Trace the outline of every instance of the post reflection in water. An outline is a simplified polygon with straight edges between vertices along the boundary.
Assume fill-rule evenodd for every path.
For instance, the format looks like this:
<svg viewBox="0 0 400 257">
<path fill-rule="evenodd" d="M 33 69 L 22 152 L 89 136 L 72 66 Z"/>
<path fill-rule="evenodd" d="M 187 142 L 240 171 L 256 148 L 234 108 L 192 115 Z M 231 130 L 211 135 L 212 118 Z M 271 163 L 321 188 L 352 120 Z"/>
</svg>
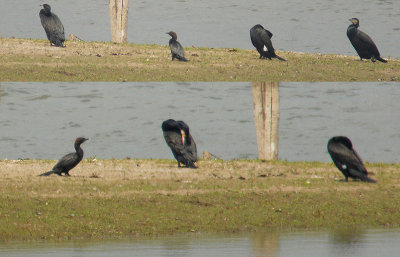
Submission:
<svg viewBox="0 0 400 257">
<path fill-rule="evenodd" d="M 262 233 L 258 232 L 254 233 L 251 237 L 253 250 L 255 254 L 254 256 L 265 257 L 270 257 L 277 256 L 277 255 L 279 251 L 280 244 L 279 243 L 279 234 L 276 232 L 271 231 L 273 232 L 266 233 Z"/>
</svg>

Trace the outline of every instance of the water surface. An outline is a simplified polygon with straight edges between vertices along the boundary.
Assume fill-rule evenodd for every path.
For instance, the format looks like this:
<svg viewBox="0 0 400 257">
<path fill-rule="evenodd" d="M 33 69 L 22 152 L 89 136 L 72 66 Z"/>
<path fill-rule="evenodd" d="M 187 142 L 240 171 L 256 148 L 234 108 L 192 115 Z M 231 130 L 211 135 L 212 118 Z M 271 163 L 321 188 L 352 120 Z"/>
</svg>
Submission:
<svg viewBox="0 0 400 257">
<path fill-rule="evenodd" d="M 249 29 L 256 24 L 262 24 L 274 34 L 273 41 L 275 48 L 290 51 L 330 53 L 357 55 L 346 36 L 346 30 L 349 24 L 348 18 L 356 17 L 360 19 L 360 29 L 370 35 L 377 45 L 383 57 L 400 58 L 400 49 L 397 44 L 400 40 L 400 1 L 372 0 L 289 0 L 273 1 L 251 0 L 234 0 L 222 1 L 204 0 L 200 1 L 190 0 L 159 0 L 143 1 L 131 1 L 128 22 L 128 41 L 143 44 L 168 44 L 169 37 L 166 32 L 172 30 L 178 32 L 178 40 L 185 46 L 227 47 L 234 48 L 253 49 L 249 37 Z M 72 33 L 87 41 L 111 41 L 108 7 L 108 0 L 93 0 L 81 1 L 77 0 L 61 1 L 50 0 L 45 2 L 50 4 L 53 10 L 60 18 L 64 24 L 66 35 Z M 38 16 L 41 4 L 46 1 L 25 0 L 21 2 L 13 0 L 2 0 L 0 6 L 0 37 L 46 38 Z"/>
<path fill-rule="evenodd" d="M 73 150 L 73 140 L 79 136 L 85 136 L 91 139 L 83 145 L 86 157 L 111 158 L 172 158 L 171 152 L 165 143 L 160 126 L 163 121 L 169 118 L 180 119 L 187 122 L 196 141 L 199 153 L 206 150 L 223 159 L 244 158 L 253 159 L 257 158 L 257 145 L 253 114 L 253 105 L 251 83 L 214 83 L 210 82 L 184 83 L 112 82 L 52 83 L 2 83 L 0 89 L 0 158 L 16 159 L 20 158 L 43 159 L 57 159 L 64 154 Z M 400 109 L 400 94 L 398 83 L 285 83 L 280 83 L 279 158 L 294 161 L 331 161 L 326 149 L 327 140 L 332 136 L 343 135 L 350 137 L 355 148 L 364 160 L 372 162 L 399 162 L 400 142 L 400 121 L 397 117 Z"/>
<path fill-rule="evenodd" d="M 379 230 L 323 232 L 270 232 L 243 234 L 226 234 L 222 235 L 204 234 L 150 238 L 139 238 L 127 240 L 101 241 L 77 241 L 61 243 L 42 242 L 22 243 L 0 243 L 0 255 L 12 256 L 58 256 L 62 257 L 79 256 L 85 257 L 100 256 L 118 256 L 122 257 L 129 256 L 172 256 L 176 257 L 183 256 L 219 256 L 242 257 L 261 256 L 265 257 L 294 256 L 301 257 L 318 256 L 333 257 L 340 256 L 344 257 L 355 256 L 371 257 L 382 256 L 390 257 L 397 256 L 400 250 L 399 242 L 400 238 L 400 230 Z"/>
</svg>

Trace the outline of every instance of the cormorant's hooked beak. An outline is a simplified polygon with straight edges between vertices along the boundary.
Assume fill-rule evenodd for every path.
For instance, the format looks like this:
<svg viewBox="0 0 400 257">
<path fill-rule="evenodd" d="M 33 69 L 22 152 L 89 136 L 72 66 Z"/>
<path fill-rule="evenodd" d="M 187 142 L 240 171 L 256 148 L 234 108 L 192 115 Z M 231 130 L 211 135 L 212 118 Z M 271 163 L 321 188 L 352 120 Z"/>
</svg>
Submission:
<svg viewBox="0 0 400 257">
<path fill-rule="evenodd" d="M 357 24 L 357 20 L 352 18 L 348 20 L 350 21 L 350 22 L 355 25 Z"/>
</svg>

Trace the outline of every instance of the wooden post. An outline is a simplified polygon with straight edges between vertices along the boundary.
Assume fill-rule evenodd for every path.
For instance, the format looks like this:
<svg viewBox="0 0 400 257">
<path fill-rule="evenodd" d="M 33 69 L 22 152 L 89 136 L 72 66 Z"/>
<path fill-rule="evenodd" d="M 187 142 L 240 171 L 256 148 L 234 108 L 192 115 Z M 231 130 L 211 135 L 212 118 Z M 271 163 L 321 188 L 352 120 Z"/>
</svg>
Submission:
<svg viewBox="0 0 400 257">
<path fill-rule="evenodd" d="M 279 86 L 278 82 L 272 82 L 268 83 L 264 82 L 254 82 L 252 85 L 252 89 L 254 109 L 254 118 L 257 136 L 258 154 L 258 158 L 262 160 L 276 160 L 278 157 L 278 144 L 279 112 Z"/>
<path fill-rule="evenodd" d="M 126 42 L 127 38 L 127 31 L 128 9 L 128 4 L 129 0 L 109 0 L 109 5 L 110 19 L 112 38 L 112 42 L 119 43 L 121 43 Z"/>
</svg>

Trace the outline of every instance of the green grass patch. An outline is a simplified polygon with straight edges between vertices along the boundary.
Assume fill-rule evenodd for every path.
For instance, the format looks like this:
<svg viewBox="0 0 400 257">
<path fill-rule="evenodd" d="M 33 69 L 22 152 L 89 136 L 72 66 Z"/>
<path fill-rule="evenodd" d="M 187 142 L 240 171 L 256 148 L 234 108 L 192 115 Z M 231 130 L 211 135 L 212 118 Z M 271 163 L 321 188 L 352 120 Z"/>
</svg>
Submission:
<svg viewBox="0 0 400 257">
<path fill-rule="evenodd" d="M 0 237 L 4 240 L 34 240 L 38 239 L 55 240 L 82 238 L 118 238 L 141 235 L 159 235 L 194 232 L 227 232 L 304 229 L 332 229 L 398 227 L 400 223 L 400 200 L 399 196 L 400 169 L 398 164 L 366 164 L 374 178 L 378 180 L 378 184 L 368 184 L 360 182 L 339 182 L 343 175 L 331 164 L 312 162 L 299 162 L 275 161 L 271 162 L 249 161 L 201 161 L 197 170 L 176 168 L 176 162 L 169 160 L 99 160 L 87 159 L 71 172 L 72 177 L 37 177 L 40 172 L 53 165 L 55 161 L 0 161 Z M 93 177 L 93 171 L 99 176 Z"/>
</svg>

